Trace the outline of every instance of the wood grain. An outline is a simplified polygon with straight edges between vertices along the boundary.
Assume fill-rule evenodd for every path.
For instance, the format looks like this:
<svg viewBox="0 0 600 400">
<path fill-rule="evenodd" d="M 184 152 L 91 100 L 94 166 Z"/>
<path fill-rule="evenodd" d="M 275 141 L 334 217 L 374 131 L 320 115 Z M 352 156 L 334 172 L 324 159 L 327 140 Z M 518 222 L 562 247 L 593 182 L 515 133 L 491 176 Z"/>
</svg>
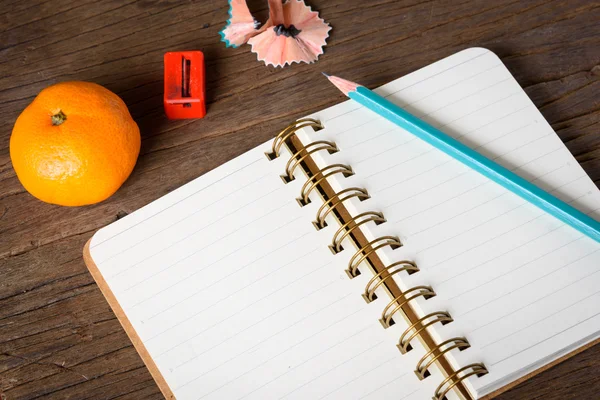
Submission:
<svg viewBox="0 0 600 400">
<path fill-rule="evenodd" d="M 259 64 L 247 46 L 227 50 L 217 35 L 227 18 L 227 1 L 135 0 L 72 1 L 62 0 L 0 0 L 0 111 L 5 122 L 0 127 L 0 399 L 161 399 L 161 394 L 86 268 L 81 255 L 83 247 L 94 231 L 274 136 L 289 120 L 343 100 L 336 89 L 323 83 L 319 71 L 329 71 L 375 87 L 463 49 L 475 46 L 487 47 L 498 54 L 598 186 L 600 176 L 600 2 L 587 0 L 422 1 L 418 0 L 309 0 L 333 26 L 329 43 L 318 64 L 276 69 Z M 23 108 L 46 86 L 64 80 L 88 80 L 105 86 L 124 98 L 143 134 L 142 154 L 130 179 L 111 199 L 92 207 L 68 208 L 43 204 L 24 191 L 10 164 L 8 145 L 12 125 Z M 202 121 L 167 121 L 162 112 L 162 56 L 165 51 L 201 49 L 206 55 L 208 114 Z M 600 393 L 600 349 L 597 345 L 501 395 L 499 399 L 593 399 Z M 255 1 L 250 6 L 264 16 L 267 1 Z"/>
</svg>

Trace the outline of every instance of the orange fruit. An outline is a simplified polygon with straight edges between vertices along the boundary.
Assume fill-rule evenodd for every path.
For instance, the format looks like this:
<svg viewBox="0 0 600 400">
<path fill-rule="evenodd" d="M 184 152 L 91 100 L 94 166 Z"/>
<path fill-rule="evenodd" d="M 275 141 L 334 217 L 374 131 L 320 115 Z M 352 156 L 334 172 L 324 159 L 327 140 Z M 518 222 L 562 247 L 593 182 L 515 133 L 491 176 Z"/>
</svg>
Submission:
<svg viewBox="0 0 600 400">
<path fill-rule="evenodd" d="M 44 202 L 68 206 L 80 206 L 100 202 L 111 196 L 127 179 L 134 167 L 140 150 L 140 133 L 125 104 L 117 95 L 102 86 L 88 82 L 73 81 L 55 84 L 41 91 L 33 101 L 19 116 L 14 126 L 10 140 L 10 156 L 18 178 L 27 191 Z"/>
</svg>

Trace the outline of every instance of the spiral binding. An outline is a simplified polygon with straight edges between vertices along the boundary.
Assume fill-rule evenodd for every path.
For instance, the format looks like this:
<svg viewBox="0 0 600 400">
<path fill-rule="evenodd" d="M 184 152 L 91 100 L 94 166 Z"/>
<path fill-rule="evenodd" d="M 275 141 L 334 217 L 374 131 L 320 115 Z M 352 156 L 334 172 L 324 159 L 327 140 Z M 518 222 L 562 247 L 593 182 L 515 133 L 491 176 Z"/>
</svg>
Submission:
<svg viewBox="0 0 600 400">
<path fill-rule="evenodd" d="M 369 211 L 357 215 L 352 219 L 341 226 L 336 232 L 333 237 L 331 246 L 329 246 L 333 253 L 336 254 L 343 251 L 342 243 L 345 238 L 352 234 L 353 231 L 362 225 L 372 221 L 377 225 L 387 222 L 382 213 L 378 212 Z"/>
<path fill-rule="evenodd" d="M 438 359 L 448 352 L 454 349 L 458 349 L 461 351 L 470 347 L 470 345 L 465 337 L 457 337 L 445 341 L 430 350 L 418 361 L 415 373 L 420 381 L 430 375 L 428 368 Z"/>
<path fill-rule="evenodd" d="M 313 223 L 317 230 L 319 230 L 327 226 L 325 219 L 330 213 L 335 211 L 335 209 L 345 201 L 351 198 L 355 197 L 361 201 L 363 201 L 370 198 L 370 197 L 365 189 L 351 187 L 341 191 L 325 201 L 318 210 L 316 219 Z M 344 197 L 341 195 L 347 195 Z"/>
<path fill-rule="evenodd" d="M 461 368 L 443 380 L 434 393 L 433 400 L 446 400 L 446 394 L 453 388 L 464 380 L 471 376 L 476 376 L 480 377 L 488 373 L 488 371 L 485 366 L 481 363 L 473 363 L 475 364 L 470 364 Z"/>
<path fill-rule="evenodd" d="M 296 168 L 306 159 L 312 154 L 322 150 L 325 150 L 329 152 L 329 154 L 333 154 L 338 151 L 338 149 L 335 143 L 327 141 L 315 141 L 308 146 L 301 149 L 292 155 L 287 163 L 285 168 L 286 174 L 281 176 L 285 183 L 287 183 L 295 179 L 293 174 Z"/>
<path fill-rule="evenodd" d="M 320 183 L 326 180 L 326 178 L 330 177 L 336 174 L 342 174 L 345 178 L 354 174 L 352 170 L 349 166 L 342 164 L 332 164 L 325 167 L 320 170 L 313 176 L 309 177 L 302 187 L 301 191 L 300 196 L 297 200 L 302 207 L 310 202 L 309 195 Z"/>
<path fill-rule="evenodd" d="M 404 354 L 412 349 L 410 342 L 429 326 L 439 322 L 443 325 L 453 322 L 452 318 L 447 312 L 437 311 L 422 317 L 406 329 L 400 337 L 397 347 Z"/>
<path fill-rule="evenodd" d="M 386 330 L 388 328 L 394 324 L 393 318 L 394 314 L 402 309 L 402 307 L 418 297 L 422 297 L 427 300 L 435 296 L 436 294 L 430 286 L 415 286 L 405 291 L 405 292 L 391 300 L 382 311 L 382 315 L 379 321 Z"/>
<path fill-rule="evenodd" d="M 352 257 L 349 262 L 346 272 L 350 278 L 356 277 L 358 272 L 358 266 L 372 254 L 378 250 L 387 246 L 394 250 L 402 246 L 400 239 L 394 236 L 382 236 L 371 241 L 358 250 Z M 389 276 L 381 280 L 383 281 L 389 277 Z"/>
<path fill-rule="evenodd" d="M 327 226 L 326 217 L 335 212 L 348 200 L 355 198 L 362 202 L 370 198 L 368 192 L 363 188 L 351 187 L 336 193 L 328 198 L 323 197 L 324 203 L 319 207 L 313 224 L 318 231 Z M 426 300 L 437 295 L 430 286 L 414 286 L 392 299 L 384 308 L 379 321 L 385 329 L 395 324 L 393 316 L 415 299 L 422 297 Z M 393 276 L 403 271 L 410 275 L 420 270 L 413 261 L 401 260 L 386 266 L 369 280 L 362 295 L 367 303 L 377 300 L 376 290 L 390 281 L 394 281 Z M 349 237 L 362 225 L 372 222 L 378 225 L 387 221 L 381 212 L 367 211 L 354 216 L 348 221 L 340 220 L 340 227 L 335 233 L 329 247 L 335 255 L 343 250 L 342 242 Z M 463 337 L 456 337 L 437 344 L 432 348 L 418 361 L 415 373 L 420 380 L 430 377 L 429 369 L 435 362 L 443 359 L 445 354 L 455 349 L 461 351 L 470 347 L 469 342 Z M 412 349 L 411 342 L 429 327 L 437 323 L 444 325 L 453 322 L 449 312 L 437 311 L 426 315 L 413 322 L 400 336 L 397 347 L 404 354 Z M 397 236 L 383 236 L 375 239 L 358 249 L 350 259 L 346 272 L 351 279 L 361 274 L 358 266 L 385 246 L 395 250 L 403 245 Z M 473 363 L 454 371 L 451 369 L 447 376 L 436 389 L 433 400 L 445 400 L 448 393 L 471 376 L 483 376 L 489 372 L 482 363 Z M 285 175 L 280 176 L 286 184 L 294 179 L 294 170 L 318 151 L 326 151 L 332 154 L 338 151 L 337 145 L 333 142 L 321 140 L 310 143 L 295 152 L 288 161 L 285 168 Z M 302 206 L 309 204 L 311 192 L 333 175 L 340 174 L 347 177 L 353 174 L 352 168 L 344 164 L 331 164 L 312 174 L 303 185 L 297 202 Z M 295 121 L 278 134 L 274 140 L 271 153 L 265 153 L 270 160 L 278 157 L 282 146 L 301 128 L 308 127 L 318 130 L 323 128 L 321 122 L 311 118 L 306 118 Z"/>
<path fill-rule="evenodd" d="M 311 118 L 305 118 L 296 121 L 289 125 L 276 136 L 273 142 L 272 149 L 271 153 L 265 153 L 265 154 L 269 160 L 279 157 L 280 153 L 279 152 L 281 148 L 290 137 L 296 133 L 296 131 L 305 127 L 312 127 L 316 130 L 319 130 L 323 128 L 321 122 Z"/>
<path fill-rule="evenodd" d="M 410 275 L 420 270 L 413 262 L 406 260 L 400 260 L 402 261 L 395 262 L 391 264 L 384 269 L 373 276 L 366 286 L 363 295 L 362 295 L 366 302 L 369 303 L 377 298 L 375 291 L 394 275 L 405 270 Z"/>
</svg>

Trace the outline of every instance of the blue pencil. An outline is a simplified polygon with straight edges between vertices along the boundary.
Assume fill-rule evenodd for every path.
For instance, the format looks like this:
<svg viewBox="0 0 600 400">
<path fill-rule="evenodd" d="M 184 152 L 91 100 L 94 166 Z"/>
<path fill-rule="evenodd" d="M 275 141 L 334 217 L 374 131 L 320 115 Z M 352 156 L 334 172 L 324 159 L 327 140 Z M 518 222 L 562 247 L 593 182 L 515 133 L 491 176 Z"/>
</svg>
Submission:
<svg viewBox="0 0 600 400">
<path fill-rule="evenodd" d="M 528 201 L 546 212 L 600 243 L 600 223 L 592 218 L 502 166 L 484 156 L 396 105 L 385 98 L 362 86 L 335 76 L 324 75 L 345 95 L 428 143 Z"/>
</svg>

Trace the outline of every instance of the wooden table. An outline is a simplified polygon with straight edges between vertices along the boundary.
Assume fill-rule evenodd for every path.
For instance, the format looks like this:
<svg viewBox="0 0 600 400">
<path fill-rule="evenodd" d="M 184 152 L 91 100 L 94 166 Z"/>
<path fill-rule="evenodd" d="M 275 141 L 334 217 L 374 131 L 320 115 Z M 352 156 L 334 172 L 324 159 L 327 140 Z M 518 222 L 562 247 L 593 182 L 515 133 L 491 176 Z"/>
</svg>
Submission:
<svg viewBox="0 0 600 400">
<path fill-rule="evenodd" d="M 227 1 L 133 0 L 1 0 L 0 5 L 0 110 L 3 120 L 0 135 L 0 399 L 159 399 L 160 392 L 86 269 L 82 259 L 82 248 L 93 232 L 272 137 L 291 119 L 342 101 L 341 95 L 318 75 L 321 70 L 330 71 L 375 87 L 470 46 L 485 46 L 498 54 L 594 181 L 600 184 L 600 3 L 588 0 L 551 1 L 545 0 L 460 1 L 382 0 L 313 0 L 309 1 L 333 27 L 328 47 L 317 65 L 296 65 L 284 69 L 266 68 L 246 46 L 227 50 L 217 35 L 227 18 Z M 141 155 L 132 176 L 114 196 L 101 204 L 77 209 L 43 204 L 24 191 L 13 171 L 7 149 L 12 126 L 19 113 L 44 87 L 63 80 L 88 80 L 104 85 L 124 99 L 141 129 L 143 140 Z M 162 56 L 167 50 L 202 49 L 206 57 L 208 116 L 203 120 L 167 121 L 162 112 Z M 594 347 L 498 397 L 502 399 L 593 399 L 600 394 L 600 347 Z M 267 8 L 265 0 L 251 3 L 264 16 Z"/>
</svg>

